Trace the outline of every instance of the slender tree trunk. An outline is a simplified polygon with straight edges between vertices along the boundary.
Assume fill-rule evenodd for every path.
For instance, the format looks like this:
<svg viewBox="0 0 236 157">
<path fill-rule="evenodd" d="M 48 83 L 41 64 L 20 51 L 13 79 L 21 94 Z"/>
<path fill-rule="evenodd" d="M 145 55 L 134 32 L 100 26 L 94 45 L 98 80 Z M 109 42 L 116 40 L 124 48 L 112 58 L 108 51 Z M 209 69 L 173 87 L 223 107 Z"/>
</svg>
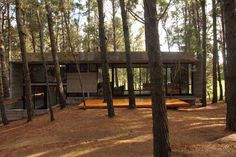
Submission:
<svg viewBox="0 0 236 157">
<path fill-rule="evenodd" d="M 205 6 L 206 8 L 206 2 L 205 0 L 201 0 L 202 16 L 202 56 L 201 54 L 202 61 L 201 65 L 202 73 L 202 106 L 206 106 L 207 104 L 206 96 L 207 98 L 206 91 L 206 83 L 207 85 L 206 76 L 206 58 L 207 54 L 206 54 L 207 52 L 206 47 L 207 49 L 206 44 L 206 11 Z"/>
<path fill-rule="evenodd" d="M 21 7 L 22 5 L 21 0 L 16 0 L 16 17 L 17 25 L 19 36 L 20 43 L 21 55 L 23 63 L 23 72 L 24 76 L 25 90 L 25 97 L 27 109 L 28 121 L 31 121 L 32 119 L 33 110 L 32 107 L 33 106 L 32 99 L 31 82 L 29 69 L 28 65 L 28 61 L 26 47 L 26 42 L 25 44 L 26 38 L 26 34 L 24 30 L 23 21 L 22 9 Z"/>
<path fill-rule="evenodd" d="M 66 31 L 67 35 L 67 39 L 69 44 L 71 54 L 72 54 L 77 69 L 79 82 L 82 93 L 84 108 L 85 109 L 86 104 L 84 91 L 83 84 L 81 78 L 80 67 L 79 62 L 76 57 L 75 53 L 75 49 L 73 45 L 72 46 L 71 37 L 70 33 L 71 35 L 70 29 L 69 16 L 67 16 L 67 12 L 66 14 L 64 3 L 65 3 L 64 0 L 61 0 L 62 6 L 62 12 L 64 16 L 65 22 Z"/>
<path fill-rule="evenodd" d="M 8 123 L 8 122 L 5 110 L 4 101 L 3 86 L 3 84 L 2 79 L 3 79 L 1 71 L 4 71 L 2 70 L 2 66 L 3 58 L 5 57 L 4 53 L 5 55 L 5 50 L 3 40 L 3 33 L 2 26 L 0 26 L 0 62 L 1 60 L 0 69 L 0 104 L 1 118 L 4 125 L 7 125 Z M 0 25 L 2 25 L 3 16 L 2 15 L 2 10 L 0 10 Z"/>
<path fill-rule="evenodd" d="M 166 36 L 167 44 L 168 48 L 168 52 L 170 52 L 170 43 L 169 34 L 166 27 L 166 22 L 162 21 L 162 28 L 164 29 Z"/>
<path fill-rule="evenodd" d="M 217 101 L 218 94 L 217 87 L 217 75 L 218 77 L 219 87 L 220 93 L 219 100 L 223 100 L 223 92 L 221 78 L 220 68 L 219 59 L 218 51 L 217 46 L 217 18 L 216 1 L 214 0 L 212 0 L 213 12 L 213 96 L 212 103 L 216 103 Z"/>
<path fill-rule="evenodd" d="M 217 14 L 216 11 L 216 4 L 215 0 L 212 0 L 212 5 L 213 17 L 212 15 L 213 21 L 213 70 L 212 68 L 213 76 L 213 92 L 212 103 L 217 103 L 217 60 L 218 56 L 217 47 L 217 30 L 216 26 L 217 28 L 216 19 Z"/>
<path fill-rule="evenodd" d="M 50 38 L 51 44 L 51 48 L 52 54 L 55 70 L 57 83 L 57 87 L 59 91 L 59 94 L 60 106 L 62 110 L 66 105 L 66 100 L 65 98 L 63 85 L 61 77 L 60 66 L 58 57 L 57 53 L 57 49 L 56 45 L 54 32 L 53 27 L 53 20 L 52 16 L 51 3 L 47 0 L 45 0 L 46 9 L 47 11 L 48 25 Z"/>
<path fill-rule="evenodd" d="M 115 0 L 111 0 L 112 2 L 112 21 L 113 35 L 113 50 L 115 53 L 117 49 L 116 38 L 116 18 L 115 20 L 116 16 L 116 13 Z"/>
<path fill-rule="evenodd" d="M 3 33 L 4 23 L 5 19 L 4 21 L 4 16 L 1 10 L 1 24 L 0 22 L 1 27 L 2 28 L 0 28 L 2 32 L 1 33 L 1 38 L 4 49 L 2 54 L 0 55 L 2 55 L 1 62 L 1 68 L 2 66 L 1 70 L 2 74 L 1 73 L 2 78 L 3 94 L 4 98 L 9 98 L 10 94 L 9 87 L 9 82 L 8 69 L 8 65 L 9 63 L 6 57 L 9 55 L 6 55 L 7 51 L 6 47 L 4 45 L 4 37 Z"/>
<path fill-rule="evenodd" d="M 236 38 L 235 33 L 236 35 L 236 15 L 235 13 L 236 5 L 235 1 L 231 0 L 224 0 L 224 13 L 225 25 L 226 35 L 227 55 L 227 77 L 226 75 L 228 88 L 227 93 L 227 110 L 226 123 L 226 127 L 227 129 L 232 131 L 236 131 L 236 82 L 236 73 L 235 69 L 236 65 L 236 48 L 235 44 Z"/>
<path fill-rule="evenodd" d="M 116 19 L 115 21 L 116 15 L 116 9 L 115 4 L 116 0 L 111 0 L 112 2 L 112 21 L 113 35 L 113 48 L 114 54 L 117 50 L 116 35 Z M 114 72 L 115 78 L 115 84 L 117 88 L 119 85 L 117 68 L 116 67 Z"/>
<path fill-rule="evenodd" d="M 1 117 L 3 125 L 7 125 L 9 123 L 7 117 L 4 104 L 3 91 L 2 85 L 2 81 L 1 72 L 0 74 L 0 105 Z"/>
<path fill-rule="evenodd" d="M 168 125 L 167 112 L 163 97 L 163 88 L 162 84 L 163 80 L 162 67 L 160 52 L 160 47 L 158 27 L 157 19 L 156 0 L 144 0 L 144 5 L 145 27 L 146 47 L 148 54 L 150 73 L 151 88 L 152 106 L 153 128 L 153 156 L 156 157 L 170 157 L 171 155 L 171 150 L 169 140 L 169 134 Z"/>
<path fill-rule="evenodd" d="M 89 29 L 87 31 L 87 41 L 88 39 L 87 44 L 87 52 L 90 52 L 90 46 L 91 48 L 90 42 L 91 44 L 90 39 L 90 31 L 91 17 L 91 0 L 88 0 L 87 4 L 88 10 L 88 15 L 87 20 Z"/>
<path fill-rule="evenodd" d="M 31 34 L 32 41 L 30 42 L 32 42 L 33 52 L 36 53 L 36 49 L 35 36 L 33 31 L 31 30 L 30 34 Z"/>
<path fill-rule="evenodd" d="M 225 38 L 225 33 L 224 18 L 224 14 L 223 5 L 223 1 L 219 2 L 221 3 L 221 26 L 222 24 L 221 29 L 221 42 L 223 61 L 224 78 L 225 82 L 224 80 L 225 84 L 225 101 L 227 97 L 227 88 L 228 90 L 227 82 L 229 81 L 226 81 L 227 77 L 225 76 L 227 76 L 226 72 L 227 74 L 227 70 L 226 68 L 227 64 L 226 59 L 226 53 Z"/>
<path fill-rule="evenodd" d="M 50 121 L 54 121 L 55 120 L 52 107 L 51 98 L 49 83 L 48 75 L 47 71 L 47 67 L 44 54 L 44 40 L 43 38 L 44 36 L 42 23 L 40 17 L 39 11 L 37 11 L 37 17 L 39 29 L 40 46 L 40 52 L 43 64 L 45 76 L 46 83 L 47 93 L 47 99 L 50 116 Z"/>
<path fill-rule="evenodd" d="M 201 30 L 200 25 L 199 9 L 198 2 L 197 4 L 196 0 L 195 1 L 193 5 L 193 22 L 194 20 L 193 24 L 196 31 L 195 30 L 195 34 L 197 41 L 196 48 L 197 54 L 197 58 L 200 59 L 201 59 L 201 32 L 200 34 Z"/>
<path fill-rule="evenodd" d="M 222 83 L 221 79 L 222 81 L 221 76 L 221 70 L 219 62 L 219 57 L 217 54 L 217 71 L 218 77 L 219 87 L 220 93 L 219 97 L 219 101 L 222 101 L 223 99 L 223 88 Z"/>
<path fill-rule="evenodd" d="M 33 28 L 34 30 L 33 25 L 33 12 L 31 9 L 30 14 L 30 18 L 29 23 L 30 29 L 30 33 L 32 40 L 31 41 L 34 54 L 35 52 L 36 54 L 36 47 L 35 36 L 34 32 Z"/>
<path fill-rule="evenodd" d="M 136 108 L 135 96 L 134 91 L 134 85 L 133 76 L 131 60 L 130 53 L 131 53 L 130 46 L 129 30 L 128 23 L 127 14 L 127 10 L 125 8 L 125 4 L 124 0 L 120 0 L 121 14 L 122 15 L 123 31 L 125 44 L 126 56 L 127 76 L 128 83 L 129 101 L 129 108 L 132 109 Z"/>
<path fill-rule="evenodd" d="M 7 42 L 8 44 L 6 56 L 7 61 L 7 65 L 9 65 L 9 58 L 11 51 L 11 24 L 10 9 L 10 3 L 8 3 L 7 6 L 7 16 L 8 30 L 8 37 Z M 8 70 L 9 72 L 9 68 L 8 66 Z"/>
<path fill-rule="evenodd" d="M 109 67 L 107 57 L 107 50 L 105 40 L 105 36 L 104 19 L 103 4 L 103 0 L 97 0 L 98 5 L 99 19 L 99 30 L 100 48 L 103 65 L 102 76 L 103 74 L 103 81 L 105 92 L 104 90 L 105 95 L 105 99 L 107 102 L 108 116 L 110 117 L 114 117 L 115 115 L 113 103 L 111 90 L 109 78 L 109 71 L 108 73 Z"/>
<path fill-rule="evenodd" d="M 65 28 L 64 24 L 66 19 L 65 20 L 62 12 L 61 13 L 61 23 L 62 29 L 61 27 L 62 35 L 62 47 L 61 48 L 62 52 L 64 52 L 65 54 L 67 47 L 65 37 Z"/>
</svg>

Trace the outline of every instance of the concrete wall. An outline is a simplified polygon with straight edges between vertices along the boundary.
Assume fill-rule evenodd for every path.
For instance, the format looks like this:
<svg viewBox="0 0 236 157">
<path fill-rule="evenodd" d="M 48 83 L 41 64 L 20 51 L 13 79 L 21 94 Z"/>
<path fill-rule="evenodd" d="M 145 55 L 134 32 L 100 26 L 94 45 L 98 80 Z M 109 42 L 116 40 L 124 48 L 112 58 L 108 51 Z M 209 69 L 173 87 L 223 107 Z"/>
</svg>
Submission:
<svg viewBox="0 0 236 157">
<path fill-rule="evenodd" d="M 85 73 L 81 73 L 81 79 L 83 86 L 84 92 L 89 92 L 93 93 L 97 92 L 97 73 L 95 72 L 87 72 Z M 79 78 L 78 73 L 67 73 L 67 92 L 70 93 L 77 93 L 82 92 L 80 86 L 79 82 Z"/>
<path fill-rule="evenodd" d="M 10 64 L 11 68 L 10 66 L 10 88 L 11 98 L 15 99 L 16 98 L 21 98 L 23 95 L 23 69 L 22 64 Z"/>
</svg>

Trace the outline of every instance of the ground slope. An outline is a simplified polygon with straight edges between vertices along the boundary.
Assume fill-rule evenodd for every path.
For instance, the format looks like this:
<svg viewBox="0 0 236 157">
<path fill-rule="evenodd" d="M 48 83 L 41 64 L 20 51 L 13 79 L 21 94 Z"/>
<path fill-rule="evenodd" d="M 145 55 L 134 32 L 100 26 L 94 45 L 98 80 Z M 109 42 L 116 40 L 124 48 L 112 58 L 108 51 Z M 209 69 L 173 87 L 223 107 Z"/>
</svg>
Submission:
<svg viewBox="0 0 236 157">
<path fill-rule="evenodd" d="M 84 111 L 75 106 L 62 110 L 56 109 L 55 114 L 56 121 L 50 124 L 48 115 L 33 118 L 33 122 L 27 123 L 23 120 L 14 122 L 7 126 L 0 126 L 0 156 L 19 157 L 24 156 L 35 157 L 61 156 L 66 157 L 76 156 L 83 157 L 152 157 L 152 132 L 151 109 L 141 109 L 131 110 L 123 108 L 116 109 L 116 117 L 111 119 L 107 118 L 105 109 L 92 109 Z M 212 157 L 236 157 L 236 137 L 233 133 L 225 131 L 225 114 L 226 108 L 224 104 L 216 104 L 203 108 L 193 108 L 181 110 L 168 110 L 168 115 L 170 130 L 170 140 L 174 157 L 180 157 L 184 156 L 189 157 L 205 157 L 203 156 Z"/>
</svg>

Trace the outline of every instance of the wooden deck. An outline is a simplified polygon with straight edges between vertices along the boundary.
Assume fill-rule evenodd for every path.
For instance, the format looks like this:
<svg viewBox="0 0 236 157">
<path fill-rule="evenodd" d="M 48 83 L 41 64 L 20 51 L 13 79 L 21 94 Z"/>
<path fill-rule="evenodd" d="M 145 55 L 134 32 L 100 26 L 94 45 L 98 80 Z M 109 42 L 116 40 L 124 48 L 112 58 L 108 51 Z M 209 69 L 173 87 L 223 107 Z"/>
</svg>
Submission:
<svg viewBox="0 0 236 157">
<path fill-rule="evenodd" d="M 103 102 L 103 99 L 89 99 L 87 100 L 86 101 L 86 106 L 84 106 L 83 102 L 79 104 L 79 108 L 84 109 L 82 108 L 91 109 L 102 109 L 107 108 L 107 104 Z M 168 109 L 175 109 L 181 107 L 189 107 L 190 105 L 190 104 L 184 101 L 177 99 L 166 99 L 166 105 Z M 136 98 L 136 104 L 137 108 L 151 108 L 151 99 L 149 98 Z M 121 99 L 113 99 L 113 103 L 114 107 L 121 108 L 128 107 L 128 98 L 123 98 L 125 99 L 119 98 Z"/>
</svg>

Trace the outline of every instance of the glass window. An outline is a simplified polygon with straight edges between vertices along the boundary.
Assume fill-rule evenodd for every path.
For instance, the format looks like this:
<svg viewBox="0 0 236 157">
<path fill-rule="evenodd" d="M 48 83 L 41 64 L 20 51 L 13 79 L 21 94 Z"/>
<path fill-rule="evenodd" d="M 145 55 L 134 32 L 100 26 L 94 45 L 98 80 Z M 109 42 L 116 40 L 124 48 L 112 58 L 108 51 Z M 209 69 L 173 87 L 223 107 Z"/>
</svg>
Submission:
<svg viewBox="0 0 236 157">
<path fill-rule="evenodd" d="M 32 86 L 32 92 L 33 98 L 34 108 L 37 109 L 46 109 L 47 107 L 46 99 L 47 101 L 46 95 L 45 86 Z"/>
<path fill-rule="evenodd" d="M 86 64 L 80 64 L 80 72 L 87 72 L 88 70 L 88 65 Z"/>
<path fill-rule="evenodd" d="M 127 72 L 126 68 L 114 68 L 114 85 L 113 94 L 116 95 L 123 95 L 128 93 L 126 93 L 124 92 L 128 90 L 127 79 Z"/>
<path fill-rule="evenodd" d="M 50 89 L 50 100 L 47 101 L 51 101 L 50 102 L 52 106 L 56 105 L 58 101 L 56 101 L 60 98 L 58 98 L 57 87 L 55 86 L 51 86 L 49 87 Z"/>
<path fill-rule="evenodd" d="M 29 69 L 30 71 L 31 82 L 34 83 L 40 83 L 45 82 L 45 74 L 44 69 L 42 65 L 30 65 Z"/>
<path fill-rule="evenodd" d="M 168 64 L 167 67 L 167 94 L 172 95 L 176 95 L 180 94 L 180 77 L 181 71 L 180 73 L 181 69 L 180 71 L 181 67 L 179 63 L 179 65 L 177 64 Z"/>
<path fill-rule="evenodd" d="M 55 70 L 54 65 L 48 65 L 47 67 L 47 71 L 49 82 L 56 82 L 56 74 Z M 61 77 L 63 82 L 66 83 L 67 80 L 66 75 L 66 66 L 64 65 L 60 65 L 60 69 Z"/>
<path fill-rule="evenodd" d="M 151 87 L 150 82 L 150 75 L 149 68 L 140 68 L 141 85 L 141 94 L 150 94 Z"/>
<path fill-rule="evenodd" d="M 95 64 L 89 64 L 89 72 L 97 72 L 98 70 L 97 69 L 97 65 Z"/>
<path fill-rule="evenodd" d="M 190 64 L 167 64 L 166 67 L 166 85 L 167 89 L 166 93 L 169 95 L 179 95 L 183 94 L 184 95 L 188 94 L 192 94 L 192 65 Z"/>
<path fill-rule="evenodd" d="M 77 73 L 77 68 L 75 64 L 70 64 L 68 65 L 67 66 L 67 72 L 70 73 Z"/>
</svg>

